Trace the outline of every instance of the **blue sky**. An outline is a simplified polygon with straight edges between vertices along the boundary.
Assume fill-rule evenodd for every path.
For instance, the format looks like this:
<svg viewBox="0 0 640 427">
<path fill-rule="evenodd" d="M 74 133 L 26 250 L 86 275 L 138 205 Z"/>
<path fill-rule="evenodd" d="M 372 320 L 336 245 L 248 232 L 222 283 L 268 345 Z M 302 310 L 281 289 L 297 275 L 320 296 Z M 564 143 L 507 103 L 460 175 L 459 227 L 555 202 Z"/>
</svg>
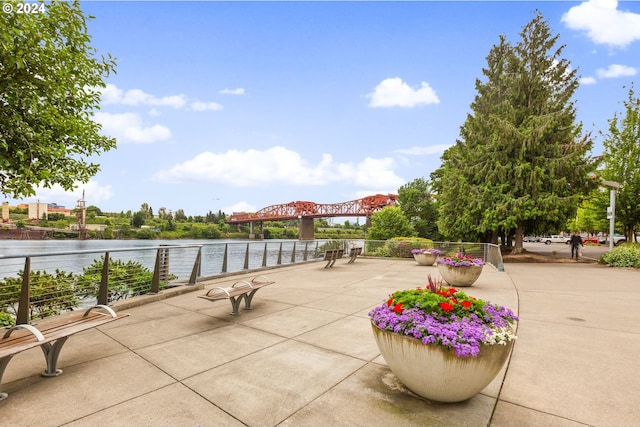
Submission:
<svg viewBox="0 0 640 427">
<path fill-rule="evenodd" d="M 73 208 L 84 189 L 87 205 L 97 205 L 105 212 L 136 211 L 146 202 L 154 209 L 182 210 L 188 215 L 203 215 L 210 211 L 254 211 L 270 205 L 299 200 L 320 203 L 339 203 L 378 193 L 395 193 L 401 185 L 428 175 L 439 166 L 443 150 L 454 144 L 475 95 L 475 80 L 482 77 L 487 55 L 502 33 L 515 45 L 522 28 L 540 11 L 566 47 L 563 54 L 578 71 L 582 82 L 575 96 L 579 120 L 596 140 L 594 155 L 602 154 L 600 131 L 605 131 L 614 113 L 622 113 L 630 84 L 637 81 L 640 67 L 640 2 L 590 1 L 339 2 L 220 2 L 212 1 L 110 2 L 88 1 L 81 3 L 84 11 L 96 17 L 88 25 L 94 47 L 117 58 L 117 74 L 109 77 L 96 118 L 103 126 L 103 133 L 116 137 L 119 147 L 100 156 L 101 171 L 87 184 L 81 184 L 73 194 L 56 189 L 39 189 L 36 197 L 22 201 L 53 202 Z"/>
</svg>

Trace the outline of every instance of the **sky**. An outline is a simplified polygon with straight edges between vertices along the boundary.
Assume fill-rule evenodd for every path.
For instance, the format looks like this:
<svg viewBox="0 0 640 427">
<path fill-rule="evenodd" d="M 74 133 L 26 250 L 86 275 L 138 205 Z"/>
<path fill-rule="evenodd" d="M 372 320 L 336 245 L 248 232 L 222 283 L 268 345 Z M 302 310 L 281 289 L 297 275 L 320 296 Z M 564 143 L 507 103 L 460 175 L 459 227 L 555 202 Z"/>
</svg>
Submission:
<svg viewBox="0 0 640 427">
<path fill-rule="evenodd" d="M 117 148 L 92 159 L 100 164 L 101 172 L 69 194 L 58 188 L 38 189 L 35 197 L 9 203 L 29 202 L 56 203 L 73 209 L 84 191 L 87 206 L 95 205 L 105 212 L 138 211 L 145 202 L 157 213 L 160 207 L 172 212 L 182 209 L 186 215 L 204 215 L 208 212 L 254 212 L 267 206 L 295 201 L 308 201 L 324 204 L 345 202 L 376 194 L 397 194 L 398 188 L 418 178 L 426 178 L 440 166 L 443 151 L 455 143 L 475 95 L 475 79 L 482 79 L 488 53 L 503 34 L 511 44 L 519 43 L 521 29 L 540 12 L 565 48 L 562 54 L 578 72 L 581 84 L 575 95 L 577 119 L 596 141 L 592 155 L 602 154 L 602 135 L 614 114 L 623 114 L 631 83 L 637 83 L 640 66 L 640 1 L 591 0 L 587 1 L 499 1 L 324 2 L 114 1 L 82 1 L 83 12 L 95 16 L 88 24 L 93 46 L 100 55 L 112 54 L 117 60 L 116 73 L 108 77 L 95 120 L 102 124 L 102 133 L 117 138 Z"/>
</svg>

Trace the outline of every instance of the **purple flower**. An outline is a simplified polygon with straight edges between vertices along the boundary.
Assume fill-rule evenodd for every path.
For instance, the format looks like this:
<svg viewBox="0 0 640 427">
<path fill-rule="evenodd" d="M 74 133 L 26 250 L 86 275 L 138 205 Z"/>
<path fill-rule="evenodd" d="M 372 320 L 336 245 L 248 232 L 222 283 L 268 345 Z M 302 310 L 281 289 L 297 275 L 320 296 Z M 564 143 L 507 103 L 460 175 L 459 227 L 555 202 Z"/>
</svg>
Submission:
<svg viewBox="0 0 640 427">
<path fill-rule="evenodd" d="M 443 252 L 437 249 L 429 248 L 422 248 L 418 249 L 415 249 L 411 250 L 412 254 L 424 254 L 441 255 L 444 253 Z"/>
<path fill-rule="evenodd" d="M 511 326 L 518 318 L 510 309 L 470 297 L 464 293 L 453 289 L 453 293 L 432 292 L 428 289 L 396 291 L 389 300 L 396 303 L 401 302 L 406 309 L 401 312 L 394 312 L 392 303 L 386 302 L 372 309 L 369 314 L 373 324 L 380 329 L 390 331 L 417 339 L 426 345 L 440 345 L 454 350 L 457 357 L 477 357 L 483 345 L 503 344 L 515 338 Z M 438 303 L 442 301 L 451 301 L 453 297 L 457 302 L 466 301 L 472 302 L 469 308 L 454 302 L 454 310 L 444 312 L 438 309 Z"/>
</svg>

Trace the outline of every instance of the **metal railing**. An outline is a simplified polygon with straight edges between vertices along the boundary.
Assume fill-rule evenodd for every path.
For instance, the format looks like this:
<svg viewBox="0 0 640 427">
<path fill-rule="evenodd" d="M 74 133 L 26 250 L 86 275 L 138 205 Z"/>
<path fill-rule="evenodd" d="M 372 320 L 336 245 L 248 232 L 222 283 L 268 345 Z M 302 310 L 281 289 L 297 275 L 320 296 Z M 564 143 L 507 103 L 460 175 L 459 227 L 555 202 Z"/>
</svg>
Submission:
<svg viewBox="0 0 640 427">
<path fill-rule="evenodd" d="M 500 249 L 498 245 L 487 243 L 459 242 L 432 242 L 429 247 L 443 252 L 443 256 L 450 256 L 460 252 L 472 257 L 482 259 L 486 264 L 490 265 L 500 271 L 504 271 L 503 261 Z M 363 255 L 371 256 L 412 258 L 411 250 L 416 249 L 423 248 L 427 246 L 424 242 L 407 240 L 403 241 L 387 240 L 383 241 L 367 240 L 362 240 Z"/>
<path fill-rule="evenodd" d="M 257 241 L 245 243 L 226 243 L 173 245 L 36 253 L 0 256 L 0 326 L 16 319 L 24 324 L 33 318 L 41 318 L 96 304 L 108 305 L 120 300 L 143 294 L 156 294 L 168 287 L 188 285 L 195 285 L 199 280 L 240 271 L 269 268 L 300 262 L 313 261 L 322 256 L 322 241 Z M 28 303 L 20 303 L 23 290 L 29 290 Z"/>
<path fill-rule="evenodd" d="M 144 294 L 157 294 L 163 289 L 175 286 L 194 285 L 199 281 L 235 272 L 276 267 L 295 263 L 321 260 L 326 249 L 343 248 L 348 255 L 348 250 L 355 247 L 362 248 L 362 256 L 412 258 L 411 249 L 423 247 L 425 243 L 412 241 L 395 241 L 345 240 L 286 241 L 260 241 L 229 243 L 169 245 L 40 253 L 0 256 L 0 326 L 13 318 L 26 323 L 28 319 L 46 317 L 94 304 L 108 305 L 116 301 Z M 498 270 L 503 271 L 502 259 L 498 245 L 471 243 L 434 242 L 431 246 L 449 255 L 461 250 L 474 257 L 480 258 Z M 21 290 L 26 288 L 30 293 L 28 311 L 20 301 Z"/>
</svg>

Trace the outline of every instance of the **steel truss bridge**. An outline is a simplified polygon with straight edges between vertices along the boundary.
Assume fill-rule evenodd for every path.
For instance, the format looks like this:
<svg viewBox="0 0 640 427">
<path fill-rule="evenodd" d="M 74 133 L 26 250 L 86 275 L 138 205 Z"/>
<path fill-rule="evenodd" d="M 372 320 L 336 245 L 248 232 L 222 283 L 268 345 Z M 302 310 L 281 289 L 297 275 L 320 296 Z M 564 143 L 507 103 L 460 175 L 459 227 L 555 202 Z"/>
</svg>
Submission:
<svg viewBox="0 0 640 427">
<path fill-rule="evenodd" d="M 363 217 L 370 217 L 374 212 L 378 211 L 387 206 L 392 206 L 396 204 L 397 199 L 397 195 L 393 194 L 381 195 L 383 194 L 377 194 L 359 199 L 341 203 L 329 204 L 319 204 L 307 201 L 297 201 L 284 204 L 272 205 L 261 209 L 254 213 L 234 213 L 227 219 L 227 223 L 234 224 L 258 222 L 259 221 L 271 221 L 336 217 L 348 217 L 352 216 Z"/>
</svg>

